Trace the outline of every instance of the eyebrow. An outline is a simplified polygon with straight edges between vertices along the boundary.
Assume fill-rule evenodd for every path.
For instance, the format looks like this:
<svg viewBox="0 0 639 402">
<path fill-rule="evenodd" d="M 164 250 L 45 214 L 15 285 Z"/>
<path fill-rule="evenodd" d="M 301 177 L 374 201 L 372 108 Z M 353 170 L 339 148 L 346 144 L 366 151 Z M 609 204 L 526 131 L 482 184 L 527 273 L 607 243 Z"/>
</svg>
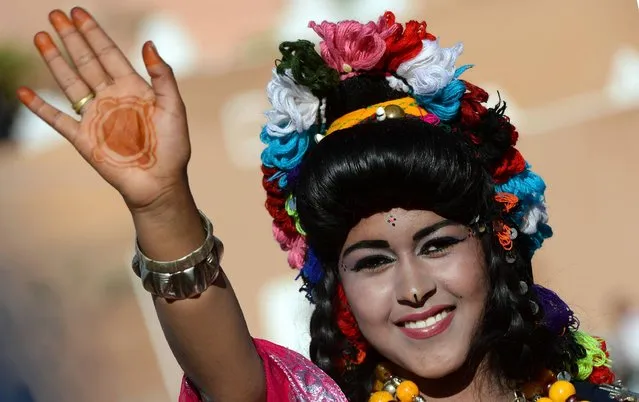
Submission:
<svg viewBox="0 0 639 402">
<path fill-rule="evenodd" d="M 342 254 L 342 258 L 345 258 L 349 254 L 359 249 L 369 248 L 376 249 L 389 249 L 390 245 L 387 241 L 383 240 L 364 240 L 353 244 L 346 249 Z"/>
<path fill-rule="evenodd" d="M 384 240 L 362 240 L 350 246 L 343 252 L 342 257 L 343 258 L 355 251 L 361 249 L 390 249 L 390 244 Z M 413 241 L 417 242 L 440 229 L 447 226 L 457 225 L 457 223 L 450 220 L 443 220 L 432 225 L 423 228 L 413 235 Z"/>
<path fill-rule="evenodd" d="M 413 242 L 417 242 L 440 229 L 448 226 L 459 225 L 455 222 L 450 220 L 443 220 L 430 226 L 424 228 L 415 233 L 413 237 Z"/>
</svg>

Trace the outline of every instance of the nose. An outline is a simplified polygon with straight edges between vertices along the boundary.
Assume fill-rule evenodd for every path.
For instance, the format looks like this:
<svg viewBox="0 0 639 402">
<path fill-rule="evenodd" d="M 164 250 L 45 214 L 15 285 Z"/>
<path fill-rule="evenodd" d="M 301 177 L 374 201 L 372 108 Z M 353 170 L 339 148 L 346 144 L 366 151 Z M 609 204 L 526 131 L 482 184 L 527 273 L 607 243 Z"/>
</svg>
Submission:
<svg viewBox="0 0 639 402">
<path fill-rule="evenodd" d="M 417 256 L 411 256 L 400 259 L 395 279 L 395 292 L 398 303 L 414 306 L 422 306 L 436 291 L 436 284 L 425 263 Z"/>
</svg>

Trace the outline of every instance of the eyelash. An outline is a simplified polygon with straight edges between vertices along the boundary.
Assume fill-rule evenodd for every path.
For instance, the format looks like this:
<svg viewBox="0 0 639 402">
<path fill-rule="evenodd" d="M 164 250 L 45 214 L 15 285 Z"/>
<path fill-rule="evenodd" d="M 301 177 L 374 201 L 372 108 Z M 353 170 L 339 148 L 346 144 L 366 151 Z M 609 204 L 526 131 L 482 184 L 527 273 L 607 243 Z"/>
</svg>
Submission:
<svg viewBox="0 0 639 402">
<path fill-rule="evenodd" d="M 356 272 L 362 271 L 362 270 L 366 271 L 370 271 L 375 270 L 380 267 L 387 264 L 394 262 L 392 258 L 380 255 L 365 257 L 357 261 L 357 263 L 353 266 L 352 270 Z"/>
<path fill-rule="evenodd" d="M 466 239 L 460 239 L 453 237 L 440 237 L 442 238 L 437 238 L 430 241 L 425 244 L 420 251 L 420 255 L 427 255 L 434 258 L 441 257 L 443 253 L 453 246 L 460 243 Z M 353 266 L 352 270 L 356 272 L 363 271 L 373 271 L 383 266 L 391 263 L 395 261 L 393 258 L 381 255 L 375 255 L 362 258 Z M 434 250 L 428 250 L 432 248 Z"/>
<path fill-rule="evenodd" d="M 435 258 L 442 255 L 442 253 L 446 251 L 453 246 L 460 243 L 466 239 L 464 238 L 461 239 L 453 237 L 440 237 L 442 238 L 437 238 L 430 241 L 425 244 L 420 251 L 420 254 L 425 254 Z M 435 249 L 429 251 L 431 248 Z"/>
</svg>

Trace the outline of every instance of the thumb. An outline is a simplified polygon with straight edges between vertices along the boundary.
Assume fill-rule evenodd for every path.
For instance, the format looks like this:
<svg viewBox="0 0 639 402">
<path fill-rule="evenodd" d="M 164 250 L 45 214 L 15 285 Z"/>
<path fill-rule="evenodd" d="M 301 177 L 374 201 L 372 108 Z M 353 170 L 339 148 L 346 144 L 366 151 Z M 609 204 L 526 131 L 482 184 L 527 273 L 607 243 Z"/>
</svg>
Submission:
<svg viewBox="0 0 639 402">
<path fill-rule="evenodd" d="M 148 41 L 144 44 L 142 52 L 144 63 L 151 79 L 151 83 L 156 96 L 156 103 L 158 107 L 167 110 L 173 110 L 182 105 L 182 100 L 174 74 L 171 68 L 161 57 L 152 41 Z"/>
</svg>

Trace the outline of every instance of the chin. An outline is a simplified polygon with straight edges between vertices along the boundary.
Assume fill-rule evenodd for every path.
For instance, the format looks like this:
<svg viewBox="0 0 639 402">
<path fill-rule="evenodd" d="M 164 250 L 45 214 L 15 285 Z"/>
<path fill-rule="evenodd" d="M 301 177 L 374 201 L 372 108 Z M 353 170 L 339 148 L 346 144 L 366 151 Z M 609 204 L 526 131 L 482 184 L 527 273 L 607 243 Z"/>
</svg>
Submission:
<svg viewBox="0 0 639 402">
<path fill-rule="evenodd" d="M 439 379 L 452 374 L 459 370 L 466 363 L 467 357 L 467 353 L 461 353 L 457 354 L 435 354 L 421 355 L 415 354 L 405 361 L 401 366 L 417 376 L 424 379 Z"/>
<path fill-rule="evenodd" d="M 442 364 L 437 363 L 433 364 L 422 365 L 415 367 L 415 370 L 411 370 L 415 375 L 421 378 L 428 379 L 439 379 L 447 376 L 457 371 L 462 366 L 463 362 L 459 364 L 454 364 L 447 362 Z"/>
</svg>

